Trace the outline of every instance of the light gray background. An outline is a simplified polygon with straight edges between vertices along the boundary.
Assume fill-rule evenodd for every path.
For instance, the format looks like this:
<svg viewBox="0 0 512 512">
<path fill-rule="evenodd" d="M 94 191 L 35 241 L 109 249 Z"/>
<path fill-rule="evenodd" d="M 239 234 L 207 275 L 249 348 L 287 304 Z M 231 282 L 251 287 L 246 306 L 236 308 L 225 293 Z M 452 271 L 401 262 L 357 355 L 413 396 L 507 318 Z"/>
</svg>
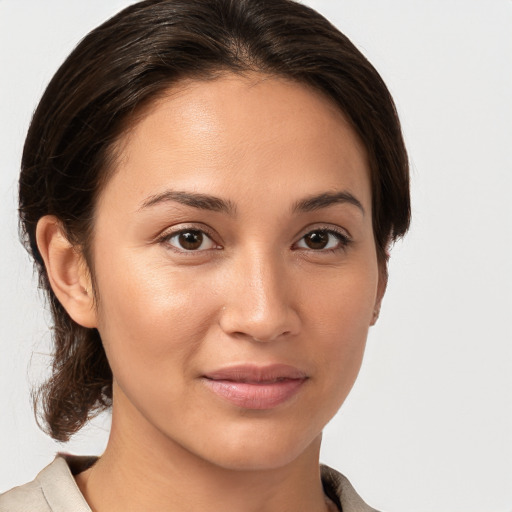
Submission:
<svg viewBox="0 0 512 512">
<path fill-rule="evenodd" d="M 512 506 L 512 223 L 512 1 L 508 0 L 307 0 L 347 34 L 380 71 L 397 101 L 412 165 L 414 220 L 410 235 L 392 251 L 390 281 L 379 324 L 372 330 L 361 376 L 343 409 L 326 429 L 322 459 L 345 473 L 368 502 L 380 509 L 396 512 L 511 512 Z M 54 71 L 77 42 L 89 30 L 131 2 L 120 0 L 0 0 L 0 347 L 0 492 L 30 479 L 60 450 L 82 453 L 99 453 L 107 440 L 108 418 L 104 416 L 67 446 L 57 445 L 37 430 L 30 407 L 30 386 L 46 373 L 49 336 L 29 261 L 17 241 L 16 183 L 22 144 L 32 111 Z"/>
</svg>

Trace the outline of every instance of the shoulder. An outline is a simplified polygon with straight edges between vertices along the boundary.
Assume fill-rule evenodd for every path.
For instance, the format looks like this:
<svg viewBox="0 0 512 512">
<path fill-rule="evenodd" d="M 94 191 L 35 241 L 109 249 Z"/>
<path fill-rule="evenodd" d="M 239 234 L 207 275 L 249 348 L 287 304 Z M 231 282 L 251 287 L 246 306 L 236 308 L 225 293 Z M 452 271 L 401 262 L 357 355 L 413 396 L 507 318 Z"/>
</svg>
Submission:
<svg viewBox="0 0 512 512">
<path fill-rule="evenodd" d="M 51 511 L 45 499 L 39 482 L 35 478 L 35 480 L 22 486 L 16 487 L 5 493 L 0 495 L 0 512 L 27 512 L 31 511 L 36 512 L 49 512 Z"/>
<path fill-rule="evenodd" d="M 322 481 L 326 495 L 344 512 L 378 512 L 373 508 L 366 504 L 356 491 L 347 478 L 335 470 L 322 464 L 321 471 Z"/>
<path fill-rule="evenodd" d="M 32 482 L 12 489 L 0 495 L 0 512 L 92 512 L 79 490 L 65 456 L 58 455 L 52 463 L 42 470 Z"/>
</svg>

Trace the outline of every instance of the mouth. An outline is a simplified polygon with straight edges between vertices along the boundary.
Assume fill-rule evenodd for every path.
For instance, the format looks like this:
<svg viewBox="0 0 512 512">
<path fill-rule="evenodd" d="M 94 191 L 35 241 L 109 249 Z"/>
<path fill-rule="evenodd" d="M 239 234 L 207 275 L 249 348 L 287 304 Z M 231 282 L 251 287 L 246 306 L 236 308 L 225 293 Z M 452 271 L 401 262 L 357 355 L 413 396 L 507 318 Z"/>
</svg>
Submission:
<svg viewBox="0 0 512 512">
<path fill-rule="evenodd" d="M 309 377 L 304 372 L 294 367 L 286 365 L 272 365 L 261 367 L 250 365 L 244 365 L 225 368 L 209 372 L 201 378 L 208 389 L 221 398 L 240 408 L 259 410 L 272 409 L 292 399 L 300 390 Z"/>
</svg>

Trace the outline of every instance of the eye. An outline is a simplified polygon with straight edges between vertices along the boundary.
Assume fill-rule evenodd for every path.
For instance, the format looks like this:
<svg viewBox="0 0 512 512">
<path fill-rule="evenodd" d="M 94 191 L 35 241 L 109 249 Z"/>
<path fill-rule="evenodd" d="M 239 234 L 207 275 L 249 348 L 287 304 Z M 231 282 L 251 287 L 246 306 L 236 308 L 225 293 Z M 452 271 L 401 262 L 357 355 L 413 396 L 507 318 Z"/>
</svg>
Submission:
<svg viewBox="0 0 512 512">
<path fill-rule="evenodd" d="M 165 240 L 168 244 L 177 249 L 183 251 L 200 251 L 212 249 L 218 247 L 215 243 L 207 234 L 200 230 L 188 229 L 166 236 Z"/>
<path fill-rule="evenodd" d="M 309 232 L 298 241 L 296 245 L 297 248 L 313 250 L 314 251 L 342 249 L 348 245 L 350 239 L 345 235 L 334 230 L 318 229 Z"/>
</svg>

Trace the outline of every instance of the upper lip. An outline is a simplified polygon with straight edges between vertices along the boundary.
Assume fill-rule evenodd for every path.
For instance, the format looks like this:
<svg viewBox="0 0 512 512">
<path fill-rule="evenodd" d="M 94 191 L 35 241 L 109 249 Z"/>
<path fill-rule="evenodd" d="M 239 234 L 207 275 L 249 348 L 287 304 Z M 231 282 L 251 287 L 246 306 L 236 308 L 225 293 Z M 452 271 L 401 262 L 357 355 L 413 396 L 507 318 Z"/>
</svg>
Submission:
<svg viewBox="0 0 512 512">
<path fill-rule="evenodd" d="M 269 383 L 276 382 L 280 380 L 291 379 L 303 379 L 307 378 L 307 374 L 303 371 L 295 367 L 284 364 L 273 364 L 265 366 L 249 365 L 241 365 L 231 366 L 207 372 L 204 377 L 211 380 L 223 380 L 236 382 L 259 383 Z"/>
</svg>

